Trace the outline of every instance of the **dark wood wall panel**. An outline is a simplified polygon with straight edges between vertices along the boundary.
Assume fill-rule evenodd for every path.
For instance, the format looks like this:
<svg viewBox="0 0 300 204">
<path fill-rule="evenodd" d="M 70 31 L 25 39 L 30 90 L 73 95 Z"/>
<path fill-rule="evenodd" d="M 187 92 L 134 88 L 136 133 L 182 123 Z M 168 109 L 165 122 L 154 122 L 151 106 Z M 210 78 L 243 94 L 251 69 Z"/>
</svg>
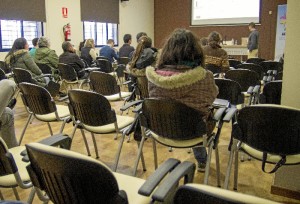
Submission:
<svg viewBox="0 0 300 204">
<path fill-rule="evenodd" d="M 233 38 L 238 40 L 238 44 L 242 43 L 241 42 L 241 37 L 247 37 L 249 34 L 248 25 L 238 26 L 216 26 L 194 27 L 190 27 L 191 5 L 191 0 L 154 0 L 154 13 L 155 11 L 154 19 L 155 25 L 154 23 L 155 46 L 159 48 L 162 46 L 164 41 L 172 31 L 176 28 L 184 28 L 189 29 L 196 33 L 199 37 L 203 37 L 208 36 L 209 33 L 213 31 L 217 31 L 222 34 L 223 38 L 224 38 L 226 34 L 226 39 L 229 40 Z M 259 52 L 259 56 L 263 58 L 272 60 L 274 57 L 275 42 L 276 32 L 277 10 L 277 6 L 281 4 L 286 4 L 288 0 L 262 0 L 261 15 L 261 25 L 258 25 L 257 28 L 260 33 L 259 45 L 260 47 Z M 270 10 L 273 14 L 268 14 Z M 212 10 L 213 13 L 213 7 Z"/>
</svg>

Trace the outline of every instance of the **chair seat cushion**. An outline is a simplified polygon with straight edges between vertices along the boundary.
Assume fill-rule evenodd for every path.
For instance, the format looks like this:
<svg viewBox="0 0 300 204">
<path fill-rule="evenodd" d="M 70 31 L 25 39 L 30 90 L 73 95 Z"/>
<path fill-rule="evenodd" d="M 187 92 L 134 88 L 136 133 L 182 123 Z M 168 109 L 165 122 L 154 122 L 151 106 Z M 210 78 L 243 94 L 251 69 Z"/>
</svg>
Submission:
<svg viewBox="0 0 300 204">
<path fill-rule="evenodd" d="M 110 101 L 123 100 L 121 99 L 120 98 L 119 92 L 118 94 L 117 94 L 106 96 L 104 97 Z M 127 97 L 131 95 L 131 92 L 121 92 L 121 98 L 123 98 Z"/>
<path fill-rule="evenodd" d="M 255 159 L 262 160 L 263 158 L 263 152 L 260 151 L 253 148 L 248 145 L 243 143 L 241 146 L 241 149 L 252 157 L 257 158 Z M 290 155 L 286 157 L 286 164 L 295 164 L 300 163 L 300 154 L 296 154 L 298 155 Z M 270 163 L 276 163 L 282 158 L 278 155 L 267 154 L 267 159 L 266 161 Z"/>
<path fill-rule="evenodd" d="M 179 140 L 171 139 L 163 137 L 162 137 L 158 135 L 153 132 L 151 132 L 152 137 L 158 142 L 165 145 L 173 147 L 182 148 L 186 148 L 195 146 L 203 143 L 203 137 L 201 136 L 193 139 L 185 140 Z"/>
<path fill-rule="evenodd" d="M 128 197 L 128 203 L 136 203 L 141 204 L 146 203 L 150 203 L 151 200 L 150 197 L 146 197 L 138 194 L 138 191 L 140 187 L 144 184 L 145 180 L 138 178 L 122 174 L 118 173 L 114 173 L 115 178 L 116 177 L 118 184 L 120 190 L 125 190 Z"/>
<path fill-rule="evenodd" d="M 101 126 L 93 126 L 83 125 L 85 129 L 91 132 L 98 134 L 107 133 L 116 132 L 114 123 L 112 123 L 107 125 Z M 117 122 L 119 130 L 133 123 L 134 119 L 133 117 L 117 115 Z"/>
<path fill-rule="evenodd" d="M 15 161 L 18 168 L 19 173 L 21 178 L 23 182 L 30 181 L 30 178 L 27 172 L 26 166 L 30 163 L 28 162 L 23 162 L 22 160 L 23 156 L 21 156 L 21 152 L 25 150 L 25 146 L 19 146 L 9 149 L 9 151 L 13 156 Z M 17 186 L 17 183 L 13 174 L 9 174 L 11 175 L 1 176 L 0 177 L 0 186 L 2 187 L 6 187 Z"/>
<path fill-rule="evenodd" d="M 70 116 L 70 114 L 68 106 L 62 105 L 56 105 L 57 110 L 58 114 L 58 115 L 60 118 L 64 118 Z M 39 120 L 48 122 L 55 121 L 57 120 L 54 111 L 53 113 L 42 115 L 35 115 L 38 120 L 39 118 Z"/>
</svg>

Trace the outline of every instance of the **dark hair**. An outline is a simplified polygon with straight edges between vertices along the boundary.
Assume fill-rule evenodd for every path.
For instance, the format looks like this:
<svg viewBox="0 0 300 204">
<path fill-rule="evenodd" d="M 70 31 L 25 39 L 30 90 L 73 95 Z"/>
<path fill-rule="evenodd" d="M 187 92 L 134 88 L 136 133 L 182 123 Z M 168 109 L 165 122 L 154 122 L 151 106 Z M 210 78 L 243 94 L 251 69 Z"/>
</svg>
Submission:
<svg viewBox="0 0 300 204">
<path fill-rule="evenodd" d="M 125 34 L 123 38 L 124 43 L 128 43 L 132 38 L 131 34 Z"/>
<path fill-rule="evenodd" d="M 254 22 L 250 22 L 249 25 L 250 27 L 255 28 L 255 26 L 256 26 Z"/>
<path fill-rule="evenodd" d="M 140 36 L 139 42 L 136 48 L 136 49 L 133 54 L 132 59 L 130 63 L 130 67 L 133 68 L 136 66 L 136 63 L 142 53 L 142 51 L 146 48 L 151 48 L 152 44 L 152 42 L 151 38 L 146 36 L 142 36 L 141 38 Z"/>
<path fill-rule="evenodd" d="M 196 35 L 190 31 L 185 29 L 175 29 L 171 34 L 165 43 L 162 49 L 161 54 L 158 61 L 157 68 L 160 69 L 164 67 L 166 65 L 180 65 L 185 63 L 183 62 L 191 62 L 196 63 L 194 67 L 199 66 L 199 65 L 204 66 L 204 56 L 203 51 L 199 43 L 199 41 Z"/>
<path fill-rule="evenodd" d="M 208 45 L 208 38 L 206 37 L 202 37 L 200 40 L 200 42 L 201 46 L 205 46 Z"/>
<path fill-rule="evenodd" d="M 25 45 L 27 44 L 27 40 L 24 38 L 17 38 L 14 42 L 12 47 L 11 49 L 6 56 L 6 57 L 10 55 L 16 51 L 18 50 L 25 49 Z"/>
<path fill-rule="evenodd" d="M 147 36 L 147 33 L 143 32 L 139 32 L 136 36 L 137 42 L 139 42 L 139 39 L 143 36 Z"/>
<path fill-rule="evenodd" d="M 83 48 L 86 41 L 86 39 L 84 39 L 81 43 L 80 41 L 79 47 L 79 51 L 81 51 L 82 47 Z"/>
<path fill-rule="evenodd" d="M 69 51 L 69 47 L 73 45 L 68 41 L 66 41 L 62 43 L 62 48 L 64 52 L 65 52 Z"/>
<path fill-rule="evenodd" d="M 221 41 L 221 37 L 220 33 L 219 33 L 215 31 L 214 31 L 210 33 L 208 37 L 208 43 L 211 47 L 215 48 L 220 47 L 218 46 L 220 41 Z"/>
<path fill-rule="evenodd" d="M 35 38 L 31 40 L 33 41 L 32 42 L 33 46 L 37 46 L 37 45 L 39 38 Z"/>
<path fill-rule="evenodd" d="M 114 43 L 114 40 L 112 39 L 108 39 L 107 42 L 107 44 Z"/>
</svg>

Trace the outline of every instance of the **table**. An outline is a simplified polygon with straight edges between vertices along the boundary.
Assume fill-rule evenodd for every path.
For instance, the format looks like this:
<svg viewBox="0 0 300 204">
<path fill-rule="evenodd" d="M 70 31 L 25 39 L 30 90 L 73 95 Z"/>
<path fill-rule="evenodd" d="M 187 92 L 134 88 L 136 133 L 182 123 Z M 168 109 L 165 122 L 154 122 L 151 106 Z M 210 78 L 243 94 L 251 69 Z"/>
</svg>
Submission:
<svg viewBox="0 0 300 204">
<path fill-rule="evenodd" d="M 233 56 L 240 56 L 241 58 L 241 62 L 243 58 L 243 56 L 247 56 L 248 54 L 248 50 L 246 45 L 222 45 L 222 48 L 227 52 L 228 56 L 232 55 Z"/>
</svg>

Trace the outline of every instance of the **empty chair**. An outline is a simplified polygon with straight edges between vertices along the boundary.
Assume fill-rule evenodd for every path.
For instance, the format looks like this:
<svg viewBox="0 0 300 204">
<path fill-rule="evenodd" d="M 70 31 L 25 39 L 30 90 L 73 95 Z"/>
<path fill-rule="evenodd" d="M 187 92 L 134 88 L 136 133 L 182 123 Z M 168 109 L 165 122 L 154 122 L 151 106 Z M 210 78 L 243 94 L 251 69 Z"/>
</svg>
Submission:
<svg viewBox="0 0 300 204">
<path fill-rule="evenodd" d="M 282 84 L 282 81 L 280 80 L 276 81 L 272 81 L 268 83 L 266 83 L 263 89 L 263 91 L 259 98 L 259 103 L 266 104 L 276 104 L 280 105 L 281 103 Z"/>
<path fill-rule="evenodd" d="M 192 182 L 195 169 L 195 165 L 190 162 L 180 162 L 174 159 L 170 159 L 162 165 L 162 168 L 160 168 L 150 176 L 148 181 L 138 178 L 112 172 L 105 164 L 99 161 L 80 154 L 75 152 L 65 150 L 34 143 L 26 145 L 30 163 L 28 169 L 33 183 L 37 190 L 39 198 L 44 201 L 50 200 L 54 203 L 112 203 L 125 203 L 142 204 L 151 203 L 158 197 L 162 202 L 166 200 L 160 196 L 153 196 L 152 192 L 156 193 L 162 185 L 163 191 L 165 186 L 171 186 L 172 191 L 164 192 L 167 199 L 178 185 L 179 180 L 184 176 L 184 183 Z M 167 178 L 171 177 L 168 182 L 161 181 L 166 175 Z M 45 190 L 46 196 L 41 194 L 40 190 Z"/>
<path fill-rule="evenodd" d="M 273 169 L 267 173 L 273 173 L 283 165 L 294 165 L 300 163 L 300 110 L 298 109 L 276 105 L 254 105 L 243 108 L 239 113 L 237 119 L 237 123 L 233 124 L 232 139 L 233 141 L 230 146 L 230 155 L 225 180 L 224 188 L 228 189 L 233 160 L 235 161 L 234 182 L 234 189 L 237 189 L 238 167 L 238 152 L 242 151 L 254 158 L 262 161 L 262 171 L 267 172 L 265 165 L 266 163 L 275 164 Z M 253 176 L 255 176 L 254 172 L 249 172 Z"/>
<path fill-rule="evenodd" d="M 101 134 L 116 133 L 115 139 L 117 139 L 117 134 L 124 128 L 130 125 L 134 120 L 134 118 L 128 116 L 124 116 L 116 115 L 115 111 L 111 107 L 109 101 L 103 96 L 97 93 L 89 91 L 81 90 L 70 90 L 68 94 L 70 102 L 69 107 L 73 120 L 75 124 L 71 138 L 73 138 L 76 130 L 79 125 L 87 150 L 89 156 L 90 153 L 86 139 L 85 135 L 84 130 L 91 132 L 92 137 L 95 149 L 96 157 L 99 158 L 98 150 L 96 140 L 94 134 Z"/>
<path fill-rule="evenodd" d="M 242 203 L 253 204 L 274 204 L 278 203 L 266 199 L 260 198 L 250 195 L 235 192 L 206 185 L 198 184 L 185 184 L 187 185 L 180 186 L 176 192 L 173 202 L 175 204 L 187 204 L 185 203 L 194 204 L 198 204 L 202 203 L 209 204 L 238 204 Z"/>
<path fill-rule="evenodd" d="M 246 69 L 254 71 L 259 74 L 260 80 L 264 79 L 262 78 L 268 73 L 265 73 L 263 69 L 259 64 L 249 63 L 242 63 L 244 64 L 240 64 L 235 68 L 240 69 Z M 252 57 L 251 59 L 253 59 Z"/>
<path fill-rule="evenodd" d="M 229 63 L 229 66 L 235 68 L 239 65 L 242 64 L 241 61 L 234 59 L 228 59 Z"/>
<path fill-rule="evenodd" d="M 218 77 L 221 72 L 221 67 L 218 66 L 213 64 L 206 64 L 205 66 L 205 70 L 206 69 L 210 71 L 214 74 L 215 78 L 217 75 Z"/>
<path fill-rule="evenodd" d="M 247 59 L 246 62 L 247 63 L 261 64 L 259 63 L 266 60 L 262 58 L 261 58 L 249 58 L 251 59 Z"/>
<path fill-rule="evenodd" d="M 265 73 L 268 73 L 269 70 L 276 70 L 277 72 L 278 74 L 278 72 L 283 71 L 283 67 L 282 63 L 275 61 L 261 61 L 263 62 L 258 63 L 262 66 Z"/>
<path fill-rule="evenodd" d="M 62 82 L 66 84 L 68 88 L 67 87 L 67 92 L 70 89 L 72 89 L 72 84 L 77 84 L 79 88 L 80 84 L 80 82 L 76 72 L 74 68 L 71 65 L 60 63 L 58 65 L 59 74 L 62 81 Z"/>
<path fill-rule="evenodd" d="M 104 96 L 110 101 L 122 100 L 127 97 L 131 95 L 131 92 L 123 92 L 120 90 L 120 86 L 118 85 L 116 80 L 115 77 L 114 77 L 109 74 L 103 72 L 95 71 L 90 73 L 90 80 L 89 85 L 90 83 L 90 89 Z"/>
<path fill-rule="evenodd" d="M 282 80 L 283 78 L 283 72 L 281 71 L 282 72 L 278 72 L 274 79 L 275 80 Z"/>
<path fill-rule="evenodd" d="M 40 86 L 33 84 L 22 82 L 24 83 L 18 84 L 21 91 L 21 96 L 24 104 L 29 114 L 29 116 L 25 126 L 21 134 L 20 141 L 20 145 L 23 138 L 26 130 L 32 118 L 33 117 L 39 120 L 47 123 L 51 135 L 53 135 L 52 128 L 51 130 L 50 122 L 63 121 L 62 125 L 60 129 L 60 134 L 63 131 L 65 124 L 70 117 L 70 114 L 67 106 L 63 105 L 56 105 L 53 99 L 48 91 L 44 88 Z"/>
<path fill-rule="evenodd" d="M 107 73 L 113 73 L 114 71 L 113 66 L 112 68 L 112 63 L 108 60 L 100 58 L 101 59 L 97 59 L 97 64 L 101 71 Z"/>
</svg>

